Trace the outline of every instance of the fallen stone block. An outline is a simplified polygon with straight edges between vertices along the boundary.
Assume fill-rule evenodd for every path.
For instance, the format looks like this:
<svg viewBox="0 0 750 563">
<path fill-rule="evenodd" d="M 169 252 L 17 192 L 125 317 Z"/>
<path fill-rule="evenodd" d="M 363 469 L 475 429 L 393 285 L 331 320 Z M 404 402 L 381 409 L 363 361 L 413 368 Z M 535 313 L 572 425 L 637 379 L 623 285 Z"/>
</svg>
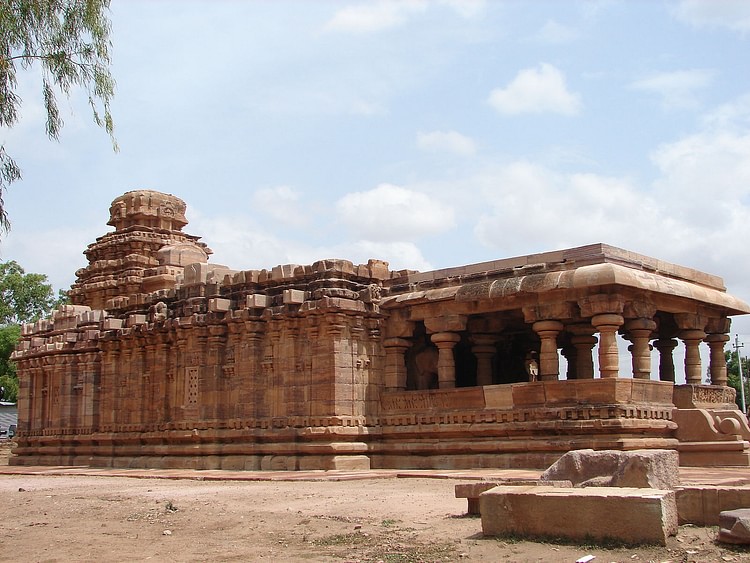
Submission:
<svg viewBox="0 0 750 563">
<path fill-rule="evenodd" d="M 738 544 L 750 544 L 750 508 L 736 509 L 738 510 L 722 511 L 719 515 L 719 526 L 718 541 L 727 543 Z"/>
<path fill-rule="evenodd" d="M 598 451 L 590 449 L 571 451 L 565 454 L 541 475 L 541 480 L 570 480 L 575 487 L 601 486 L 665 489 L 673 489 L 679 485 L 679 454 L 673 450 L 642 450 L 628 451 L 606 450 Z"/>
<path fill-rule="evenodd" d="M 480 494 L 495 487 L 503 485 L 518 486 L 540 486 L 563 487 L 573 487 L 570 481 L 542 481 L 538 479 L 517 479 L 511 478 L 502 480 L 488 481 L 477 481 L 470 483 L 463 483 L 455 485 L 455 498 L 466 498 L 468 502 L 467 514 L 476 515 L 480 514 L 479 498 Z"/>
<path fill-rule="evenodd" d="M 674 491 L 638 488 L 591 487 L 585 488 L 566 488 L 542 486 L 499 486 L 480 494 L 479 500 L 483 534 L 488 535 L 518 535 L 528 537 L 562 537 L 573 540 L 617 540 L 630 544 L 653 544 L 666 545 L 667 536 L 677 534 L 678 518 Z"/>
<path fill-rule="evenodd" d="M 681 525 L 686 523 L 704 526 L 715 526 L 719 524 L 720 513 L 750 506 L 750 486 L 744 485 L 712 485 L 696 484 L 698 485 L 681 486 L 676 491 L 679 521 Z"/>
</svg>

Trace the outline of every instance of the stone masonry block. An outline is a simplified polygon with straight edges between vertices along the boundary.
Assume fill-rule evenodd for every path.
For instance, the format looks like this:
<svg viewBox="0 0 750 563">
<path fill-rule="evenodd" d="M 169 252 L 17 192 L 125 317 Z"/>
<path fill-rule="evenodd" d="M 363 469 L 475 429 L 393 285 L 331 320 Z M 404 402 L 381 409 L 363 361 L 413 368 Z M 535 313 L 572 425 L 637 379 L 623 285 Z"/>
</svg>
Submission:
<svg viewBox="0 0 750 563">
<path fill-rule="evenodd" d="M 278 265 L 272 268 L 271 274 L 271 278 L 275 280 L 290 279 L 294 277 L 295 269 L 299 266 L 296 264 L 286 264 L 284 265 Z"/>
<path fill-rule="evenodd" d="M 186 266 L 184 270 L 184 281 L 186 285 L 191 285 L 195 284 L 206 283 L 206 279 L 209 271 L 209 265 L 206 263 L 194 263 Z"/>
<path fill-rule="evenodd" d="M 140 314 L 132 314 L 127 317 L 126 326 L 131 327 L 143 324 L 147 324 L 148 320 L 146 315 Z"/>
<path fill-rule="evenodd" d="M 613 488 L 609 487 L 569 488 L 514 486 L 501 486 L 482 493 L 479 498 L 483 533 L 487 535 L 518 535 L 530 537 L 563 537 L 575 540 L 593 539 L 598 540 L 616 539 L 631 544 L 653 544 L 666 545 L 667 536 L 677 534 L 678 522 L 675 491 L 637 488 Z"/>
<path fill-rule="evenodd" d="M 246 296 L 246 308 L 264 308 L 269 305 L 270 300 L 268 296 L 261 294 L 252 294 Z"/>
<path fill-rule="evenodd" d="M 283 291 L 283 304 L 300 304 L 305 302 L 306 292 L 304 291 L 292 289 L 288 289 Z"/>
<path fill-rule="evenodd" d="M 389 267 L 389 263 L 385 261 L 373 259 L 369 259 L 368 262 L 368 266 L 370 277 L 375 279 L 384 280 L 389 279 L 390 275 Z"/>
<path fill-rule="evenodd" d="M 211 312 L 225 312 L 229 310 L 231 305 L 231 300 L 222 298 L 211 298 L 208 302 L 208 310 Z"/>
<path fill-rule="evenodd" d="M 123 328 L 123 320 L 116 318 L 107 318 L 101 323 L 102 330 L 117 330 Z"/>
</svg>

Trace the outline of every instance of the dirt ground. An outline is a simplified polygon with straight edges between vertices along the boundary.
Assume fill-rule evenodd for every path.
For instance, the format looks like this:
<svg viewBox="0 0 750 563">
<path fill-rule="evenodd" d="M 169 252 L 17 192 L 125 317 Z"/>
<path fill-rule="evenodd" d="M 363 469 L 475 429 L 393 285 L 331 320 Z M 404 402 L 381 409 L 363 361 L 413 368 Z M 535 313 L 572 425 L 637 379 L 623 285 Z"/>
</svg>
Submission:
<svg viewBox="0 0 750 563">
<path fill-rule="evenodd" d="M 715 544 L 716 529 L 683 526 L 667 547 L 642 547 L 634 548 L 592 545 L 582 546 L 524 541 L 517 538 L 483 538 L 480 518 L 466 516 L 466 499 L 454 499 L 454 479 L 396 478 L 344 481 L 287 482 L 271 481 L 211 481 L 72 476 L 0 476 L 0 561 L 50 562 L 57 561 L 305 561 L 313 562 L 564 561 L 573 562 L 586 555 L 595 555 L 593 562 L 671 562 L 750 561 L 750 550 Z M 7 464 L 8 442 L 0 447 L 0 465 Z"/>
</svg>

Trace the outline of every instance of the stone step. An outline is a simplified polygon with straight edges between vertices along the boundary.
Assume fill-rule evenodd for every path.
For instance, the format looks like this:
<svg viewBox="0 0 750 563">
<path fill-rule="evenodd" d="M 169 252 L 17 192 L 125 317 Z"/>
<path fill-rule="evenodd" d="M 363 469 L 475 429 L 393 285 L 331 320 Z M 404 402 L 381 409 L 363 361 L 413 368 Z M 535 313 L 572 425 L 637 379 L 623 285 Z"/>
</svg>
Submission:
<svg viewBox="0 0 750 563">
<path fill-rule="evenodd" d="M 675 492 L 655 489 L 610 487 L 560 488 L 544 486 L 500 486 L 482 493 L 479 498 L 483 533 L 487 535 L 517 535 L 529 537 L 562 537 L 574 540 L 617 540 L 632 544 L 653 544 L 666 545 L 667 536 L 677 534 L 678 518 Z"/>
</svg>

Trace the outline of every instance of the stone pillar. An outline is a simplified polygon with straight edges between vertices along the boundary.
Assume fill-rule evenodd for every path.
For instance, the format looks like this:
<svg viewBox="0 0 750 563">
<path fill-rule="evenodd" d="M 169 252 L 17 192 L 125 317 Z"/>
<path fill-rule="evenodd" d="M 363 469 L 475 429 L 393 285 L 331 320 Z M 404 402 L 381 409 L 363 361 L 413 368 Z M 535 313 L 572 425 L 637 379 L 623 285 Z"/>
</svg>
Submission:
<svg viewBox="0 0 750 563">
<path fill-rule="evenodd" d="M 699 348 L 700 344 L 706 336 L 705 330 L 708 319 L 700 314 L 690 313 L 676 313 L 674 317 L 675 322 L 680 330 L 677 336 L 685 343 L 685 360 L 684 364 L 686 384 L 701 385 L 703 376 Z"/>
<path fill-rule="evenodd" d="M 699 347 L 700 344 L 706 336 L 704 331 L 696 329 L 684 330 L 680 332 L 679 336 L 683 341 L 685 345 L 685 363 L 684 361 L 686 383 L 697 385 L 701 384 L 703 375 Z"/>
<path fill-rule="evenodd" d="M 575 379 L 592 379 L 594 376 L 594 366 L 592 354 L 593 349 L 599 340 L 593 335 L 595 331 L 593 326 L 586 324 L 578 324 L 576 325 L 569 325 L 567 329 L 572 335 L 570 340 L 576 350 Z"/>
<path fill-rule="evenodd" d="M 651 373 L 651 349 L 649 343 L 652 333 L 656 328 L 656 323 L 652 320 L 645 318 L 634 319 L 628 320 L 625 326 L 627 337 L 632 343 L 631 353 L 632 357 L 633 379 L 650 379 Z"/>
<path fill-rule="evenodd" d="M 473 344 L 471 349 L 477 360 L 477 375 L 476 382 L 477 386 L 493 385 L 493 370 L 492 361 L 496 351 L 495 344 L 496 336 L 489 334 L 475 334 L 471 337 Z"/>
<path fill-rule="evenodd" d="M 460 335 L 453 332 L 439 332 L 431 335 L 431 340 L 438 348 L 438 386 L 440 389 L 455 388 L 456 384 L 455 362 L 453 349 L 460 340 Z"/>
<path fill-rule="evenodd" d="M 678 344 L 677 340 L 670 338 L 660 338 L 654 342 L 654 345 L 660 353 L 659 370 L 659 379 L 663 381 L 675 382 L 675 371 L 673 355 L 673 351 Z"/>
<path fill-rule="evenodd" d="M 705 339 L 710 348 L 709 369 L 712 385 L 727 386 L 727 372 L 725 352 L 725 344 L 730 338 L 728 334 L 730 330 L 730 319 L 726 318 L 710 318 L 706 328 L 708 335 Z"/>
<path fill-rule="evenodd" d="M 727 386 L 727 370 L 725 352 L 725 343 L 731 338 L 726 334 L 709 334 L 705 339 L 709 346 L 710 350 L 709 369 L 712 385 Z"/>
<path fill-rule="evenodd" d="M 411 346 L 411 341 L 401 338 L 386 338 L 384 341 L 385 355 L 385 385 L 386 391 L 392 391 L 405 390 L 407 383 L 407 371 L 405 359 L 406 350 Z"/>
<path fill-rule="evenodd" d="M 540 365 L 539 370 L 539 379 L 542 381 L 557 380 L 559 376 L 559 360 L 556 340 L 559 333 L 563 330 L 564 326 L 561 322 L 553 320 L 544 320 L 535 322 L 531 328 L 537 333 L 541 340 L 539 361 Z"/>
<path fill-rule="evenodd" d="M 597 329 L 600 335 L 598 354 L 600 378 L 615 378 L 619 376 L 619 357 L 616 339 L 616 333 L 618 329 L 624 322 L 623 316 L 617 314 L 606 313 L 593 316 L 591 320 L 592 325 Z"/>
</svg>

